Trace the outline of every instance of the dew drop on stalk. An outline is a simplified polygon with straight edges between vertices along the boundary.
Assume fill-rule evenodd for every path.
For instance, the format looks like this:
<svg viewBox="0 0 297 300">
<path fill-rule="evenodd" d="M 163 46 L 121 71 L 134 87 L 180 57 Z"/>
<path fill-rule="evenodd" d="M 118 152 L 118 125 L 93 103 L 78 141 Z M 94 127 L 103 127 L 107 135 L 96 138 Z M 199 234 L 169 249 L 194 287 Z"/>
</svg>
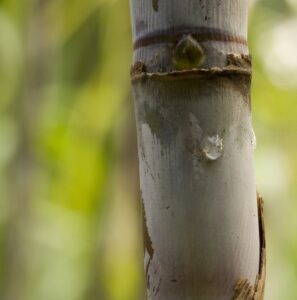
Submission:
<svg viewBox="0 0 297 300">
<path fill-rule="evenodd" d="M 223 140 L 219 135 L 216 135 L 212 136 L 208 136 L 203 140 L 202 147 L 205 158 L 210 161 L 214 161 L 218 159 L 222 156 L 223 152 Z"/>
</svg>

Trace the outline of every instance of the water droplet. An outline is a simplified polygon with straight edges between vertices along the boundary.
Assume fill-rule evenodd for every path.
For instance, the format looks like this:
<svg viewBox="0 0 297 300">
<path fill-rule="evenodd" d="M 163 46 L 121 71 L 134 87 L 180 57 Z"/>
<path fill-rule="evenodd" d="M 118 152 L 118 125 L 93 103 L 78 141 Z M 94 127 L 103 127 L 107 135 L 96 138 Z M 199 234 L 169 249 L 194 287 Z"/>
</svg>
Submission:
<svg viewBox="0 0 297 300">
<path fill-rule="evenodd" d="M 223 139 L 218 135 L 214 135 L 216 136 L 209 136 L 205 138 L 204 139 L 202 143 L 203 152 L 207 160 L 214 161 L 218 159 L 222 156 L 223 152 Z"/>
<path fill-rule="evenodd" d="M 257 139 L 254 131 L 252 128 L 252 140 L 251 141 L 252 149 L 255 151 L 257 147 Z"/>
</svg>

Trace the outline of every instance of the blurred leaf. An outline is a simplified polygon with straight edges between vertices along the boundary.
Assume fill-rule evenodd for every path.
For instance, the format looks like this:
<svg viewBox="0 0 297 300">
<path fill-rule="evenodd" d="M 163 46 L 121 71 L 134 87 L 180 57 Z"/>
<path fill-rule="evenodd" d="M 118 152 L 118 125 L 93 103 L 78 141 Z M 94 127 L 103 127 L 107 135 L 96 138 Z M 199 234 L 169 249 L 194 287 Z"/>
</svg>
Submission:
<svg viewBox="0 0 297 300">
<path fill-rule="evenodd" d="M 62 50 L 62 59 L 61 63 L 62 71 L 62 79 L 64 83 L 78 84 L 82 84 L 90 77 L 92 72 L 96 69 L 99 62 L 100 54 L 100 45 L 99 43 L 101 30 L 100 25 L 104 23 L 103 20 L 100 20 L 101 14 L 99 9 L 97 8 L 81 25 L 72 35 L 66 42 Z"/>
<path fill-rule="evenodd" d="M 0 10 L 0 74 L 0 89 L 1 93 L 0 102 L 0 110 L 2 110 L 12 99 L 17 93 L 19 85 L 20 75 L 22 68 L 22 61 L 23 57 L 22 50 L 23 46 L 18 32 L 13 21 L 6 12 L 5 10 Z"/>
</svg>

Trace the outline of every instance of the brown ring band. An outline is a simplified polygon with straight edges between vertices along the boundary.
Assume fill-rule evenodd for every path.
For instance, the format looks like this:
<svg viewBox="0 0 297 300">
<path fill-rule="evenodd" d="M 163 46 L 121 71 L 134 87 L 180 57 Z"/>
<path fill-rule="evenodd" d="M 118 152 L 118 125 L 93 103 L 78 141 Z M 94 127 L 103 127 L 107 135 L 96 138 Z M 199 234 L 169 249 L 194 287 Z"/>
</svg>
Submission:
<svg viewBox="0 0 297 300">
<path fill-rule="evenodd" d="M 166 43 L 175 44 L 182 36 L 186 35 L 190 35 L 194 37 L 198 42 L 215 41 L 236 43 L 240 44 L 247 45 L 247 41 L 244 37 L 219 29 L 200 26 L 201 27 L 176 27 L 157 31 L 147 34 L 136 39 L 134 43 L 134 50 L 147 46 Z"/>
</svg>

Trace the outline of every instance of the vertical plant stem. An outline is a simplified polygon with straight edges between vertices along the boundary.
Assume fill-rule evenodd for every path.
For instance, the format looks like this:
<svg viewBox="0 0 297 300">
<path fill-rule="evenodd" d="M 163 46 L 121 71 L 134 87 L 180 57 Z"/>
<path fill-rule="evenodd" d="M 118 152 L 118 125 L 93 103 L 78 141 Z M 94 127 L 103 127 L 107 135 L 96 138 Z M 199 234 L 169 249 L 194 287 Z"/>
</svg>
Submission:
<svg viewBox="0 0 297 300">
<path fill-rule="evenodd" d="M 137 126 L 141 189 L 144 207 L 145 254 L 144 259 L 147 283 L 148 300 L 199 300 L 262 299 L 264 293 L 258 289 L 264 286 L 263 266 L 264 244 L 261 238 L 253 163 L 254 134 L 251 123 L 250 88 L 251 78 L 251 64 L 247 44 L 247 1 L 193 0 L 175 0 L 143 1 L 131 0 L 131 9 L 134 46 L 132 77 Z M 234 298 L 241 294 L 242 298 Z"/>
</svg>

